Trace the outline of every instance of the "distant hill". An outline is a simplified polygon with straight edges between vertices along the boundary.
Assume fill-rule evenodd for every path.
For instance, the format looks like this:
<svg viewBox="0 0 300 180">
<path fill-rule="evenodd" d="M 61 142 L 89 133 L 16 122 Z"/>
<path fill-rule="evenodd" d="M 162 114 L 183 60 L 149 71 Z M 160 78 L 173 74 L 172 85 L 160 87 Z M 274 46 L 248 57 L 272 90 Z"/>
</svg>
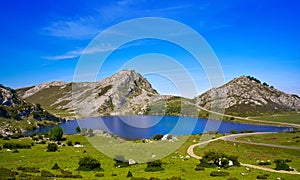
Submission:
<svg viewBox="0 0 300 180">
<path fill-rule="evenodd" d="M 221 103 L 221 99 L 213 99 L 213 94 L 218 93 L 222 93 L 226 95 L 226 99 L 224 104 L 225 108 L 225 113 L 230 115 L 245 116 L 255 116 L 267 113 L 271 114 L 276 113 L 284 112 L 293 111 L 300 109 L 300 99 L 297 95 L 293 95 L 287 94 L 274 88 L 266 83 L 261 83 L 261 81 L 253 77 L 247 76 L 240 76 L 242 77 L 236 78 L 224 85 L 220 87 L 209 90 L 196 98 L 196 104 L 200 106 L 209 109 L 213 102 L 217 107 L 219 100 Z"/>
</svg>

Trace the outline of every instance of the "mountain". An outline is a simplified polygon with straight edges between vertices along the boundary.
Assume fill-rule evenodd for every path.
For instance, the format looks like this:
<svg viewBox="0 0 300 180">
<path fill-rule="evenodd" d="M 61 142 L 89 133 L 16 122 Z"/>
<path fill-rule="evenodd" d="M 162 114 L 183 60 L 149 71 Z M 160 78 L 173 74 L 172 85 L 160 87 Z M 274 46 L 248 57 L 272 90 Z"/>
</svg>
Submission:
<svg viewBox="0 0 300 180">
<path fill-rule="evenodd" d="M 54 116 L 43 109 L 39 104 L 35 104 L 29 103 L 25 100 L 17 95 L 16 90 L 0 85 L 0 117 L 1 121 L 0 134 L 10 133 L 14 129 L 13 131 L 21 132 L 26 130 L 20 125 L 25 123 L 28 128 L 33 128 L 33 126 L 27 124 L 33 124 L 28 120 L 41 121 L 51 121 L 58 122 L 62 120 Z M 42 123 L 35 123 L 34 127 L 44 124 Z M 14 127 L 9 123 L 11 123 L 20 127 Z"/>
<path fill-rule="evenodd" d="M 284 93 L 265 83 L 262 83 L 255 78 L 248 76 L 242 76 L 231 81 L 220 87 L 212 89 L 193 99 L 158 94 L 148 81 L 139 74 L 132 70 L 123 70 L 103 80 L 95 82 L 89 82 L 69 83 L 58 81 L 43 83 L 39 85 L 25 88 L 17 89 L 17 93 L 31 103 L 38 103 L 50 112 L 58 116 L 70 119 L 78 119 L 95 116 L 108 115 L 148 114 L 157 115 L 182 115 L 195 116 L 207 118 L 209 113 L 199 107 L 210 110 L 211 105 L 221 106 L 224 101 L 225 114 L 240 116 L 256 116 L 265 113 L 274 113 L 292 111 L 300 108 L 300 100 L 298 96 Z"/>
<path fill-rule="evenodd" d="M 291 95 L 275 89 L 273 86 L 270 86 L 266 83 L 262 83 L 257 79 L 253 77 L 247 76 L 240 76 L 242 77 L 236 78 L 224 85 L 220 87 L 211 89 L 199 96 L 195 100 L 196 104 L 207 109 L 210 109 L 211 105 L 217 106 L 223 102 L 225 109 L 225 114 L 241 116 L 255 116 L 260 115 L 266 113 L 277 113 L 290 111 L 294 111 L 300 108 L 300 98 L 296 95 Z M 223 100 L 221 96 L 214 98 L 215 94 L 222 94 L 226 96 Z"/>
<path fill-rule="evenodd" d="M 122 70 L 112 76 L 97 82 L 89 82 L 69 83 L 58 81 L 44 83 L 36 86 L 26 88 L 16 89 L 19 95 L 31 102 L 39 103 L 48 110 L 59 116 L 69 116 L 70 119 L 74 118 L 78 119 L 87 117 L 103 115 L 134 114 L 145 114 L 147 108 L 147 104 L 163 97 L 154 90 L 149 82 L 139 74 L 132 70 Z"/>
</svg>

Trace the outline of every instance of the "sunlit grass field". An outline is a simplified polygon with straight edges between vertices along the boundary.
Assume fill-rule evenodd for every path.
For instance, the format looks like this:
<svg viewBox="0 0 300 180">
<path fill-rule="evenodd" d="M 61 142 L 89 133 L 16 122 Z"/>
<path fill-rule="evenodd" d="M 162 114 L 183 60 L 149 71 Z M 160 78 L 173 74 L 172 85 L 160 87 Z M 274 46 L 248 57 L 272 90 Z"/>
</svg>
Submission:
<svg viewBox="0 0 300 180">
<path fill-rule="evenodd" d="M 90 144 L 93 138 L 89 139 L 81 135 L 71 135 L 65 137 L 72 142 L 78 141 L 84 147 L 60 146 L 58 152 L 46 152 L 47 144 L 34 144 L 31 149 L 18 149 L 20 153 L 13 153 L 4 149 L 0 150 L 0 154 L 1 162 L 0 167 L 7 168 L 17 171 L 17 167 L 36 167 L 40 169 L 49 171 L 56 175 L 62 174 L 59 170 L 51 170 L 51 167 L 56 163 L 63 169 L 67 169 L 73 173 L 82 175 L 84 179 L 97 179 L 100 177 L 95 177 L 96 171 L 75 171 L 78 167 L 78 162 L 81 157 L 89 156 L 98 159 L 101 163 L 101 167 L 105 176 L 99 179 L 131 179 L 126 177 L 128 171 L 132 171 L 133 177 L 143 177 L 147 178 L 154 177 L 162 179 L 170 178 L 174 176 L 189 180 L 208 179 L 224 179 L 223 177 L 211 177 L 210 174 L 213 171 L 217 171 L 217 168 L 207 168 L 203 171 L 195 171 L 196 166 L 200 161 L 192 158 L 179 158 L 187 156 L 187 149 L 190 145 L 199 141 L 201 135 L 195 135 L 183 138 L 179 138 L 179 142 L 174 143 L 182 144 L 178 149 L 162 159 L 162 167 L 166 170 L 155 172 L 145 172 L 146 164 L 142 163 L 123 168 L 118 168 L 114 167 L 114 160 L 99 151 Z M 210 144 L 203 149 L 195 148 L 195 153 L 201 155 L 205 152 L 212 151 L 221 152 L 230 155 L 238 155 L 240 162 L 246 163 L 257 164 L 256 160 L 274 160 L 279 158 L 286 159 L 292 159 L 291 166 L 300 169 L 299 151 L 279 149 L 275 149 L 250 145 L 234 144 L 230 142 L 217 141 Z M 226 179 L 233 177 L 240 179 L 256 179 L 257 175 L 264 174 L 269 174 L 268 179 L 275 179 L 279 177 L 286 179 L 299 179 L 300 176 L 275 173 L 271 173 L 253 169 L 249 172 L 245 170 L 245 167 L 232 167 L 221 171 L 225 171 L 231 174 L 225 178 Z M 131 144 L 142 147 L 147 152 L 151 152 L 152 143 L 145 143 L 129 141 L 121 143 L 127 143 L 123 146 L 119 145 L 111 149 L 118 151 L 118 148 L 123 148 Z M 29 138 L 23 138 L 7 140 L 0 139 L 1 146 L 7 142 L 13 142 L 27 144 L 35 142 Z M 153 143 L 161 143 L 161 146 L 174 146 L 173 142 L 157 141 Z M 41 173 L 28 173 L 39 177 Z M 274 169 L 274 164 L 269 167 Z M 247 173 L 243 177 L 241 173 Z"/>
</svg>

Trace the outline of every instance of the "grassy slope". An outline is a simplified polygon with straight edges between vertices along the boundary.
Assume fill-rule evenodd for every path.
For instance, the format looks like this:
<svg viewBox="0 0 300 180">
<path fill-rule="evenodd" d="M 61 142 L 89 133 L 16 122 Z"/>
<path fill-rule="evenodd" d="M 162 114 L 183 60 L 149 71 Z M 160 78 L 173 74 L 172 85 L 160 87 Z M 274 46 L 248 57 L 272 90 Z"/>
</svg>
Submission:
<svg viewBox="0 0 300 180">
<path fill-rule="evenodd" d="M 85 146 L 82 148 L 78 148 L 65 146 L 59 148 L 59 152 L 45 152 L 46 146 L 48 145 L 36 145 L 31 148 L 33 149 L 20 149 L 18 153 L 7 152 L 5 149 L 0 150 L 0 154 L 1 162 L 0 167 L 12 168 L 14 171 L 18 167 L 22 166 L 37 167 L 43 170 L 48 170 L 55 174 L 60 174 L 60 172 L 55 170 L 49 170 L 56 163 L 62 168 L 66 168 L 73 172 L 73 174 L 81 174 L 86 179 L 95 179 L 94 175 L 97 172 L 81 172 L 75 171 L 79 158 L 87 155 L 99 159 L 102 165 L 101 167 L 104 169 L 105 179 L 126 179 L 127 172 L 130 170 L 135 177 L 148 177 L 169 178 L 173 176 L 179 176 L 186 179 L 224 179 L 222 178 L 213 178 L 209 176 L 209 173 L 218 169 L 205 169 L 205 171 L 195 171 L 194 168 L 200 162 L 195 159 L 189 159 L 184 161 L 178 157 L 181 155 L 186 156 L 186 150 L 188 146 L 194 143 L 193 140 L 198 141 L 200 136 L 198 135 L 191 136 L 177 151 L 162 159 L 164 171 L 158 172 L 145 172 L 144 170 L 147 164 L 138 164 L 138 165 L 125 168 L 117 168 L 113 167 L 114 161 L 98 151 L 90 145 L 86 138 L 80 135 L 67 136 L 68 140 L 81 142 Z M 259 157 L 265 160 L 279 158 L 286 158 L 293 159 L 291 166 L 300 168 L 299 159 L 299 153 L 289 150 L 279 150 L 273 151 L 272 149 L 264 148 L 259 148 L 255 146 L 250 146 L 239 145 L 235 146 L 231 143 L 225 143 L 221 141 L 212 143 L 202 150 L 196 148 L 196 153 L 201 155 L 204 152 L 212 149 L 217 151 L 240 156 L 241 162 L 251 163 L 255 164 L 257 162 L 248 157 Z M 247 176 L 242 177 L 240 173 L 242 172 L 246 172 L 244 167 L 235 167 L 224 171 L 230 172 L 230 177 L 236 177 L 240 179 L 255 179 L 258 174 L 270 174 L 269 179 L 275 179 L 279 177 L 287 179 L 298 179 L 299 176 L 274 173 L 268 173 L 254 169 L 249 172 Z M 29 139 L 22 139 L 21 141 L 25 143 L 30 143 L 33 141 Z M 7 141 L 0 139 L 0 145 Z M 118 174 L 116 177 L 111 177 L 112 173 Z M 39 173 L 33 173 L 35 176 L 39 175 Z M 18 140 L 9 140 L 12 141 L 21 142 Z M 176 159 L 170 158 L 176 155 Z M 83 151 L 87 151 L 84 155 Z"/>
<path fill-rule="evenodd" d="M 287 133 L 269 134 L 257 135 L 249 136 L 238 138 L 236 139 L 239 140 L 248 141 L 262 143 L 270 144 L 274 144 L 290 146 L 300 146 L 300 132 L 295 132 L 297 133 Z"/>
<path fill-rule="evenodd" d="M 53 105 L 58 99 L 66 95 L 67 93 L 72 91 L 72 86 L 73 85 L 69 84 L 63 89 L 59 89 L 61 88 L 58 86 L 53 86 L 42 90 L 27 98 L 25 99 L 32 103 L 38 103 L 42 105 L 42 107 L 51 113 L 55 114 L 58 116 L 62 117 L 71 116 L 71 114 L 67 111 L 68 110 L 58 109 L 59 106 L 67 105 L 66 104 L 70 102 L 71 101 L 63 101 L 57 104 Z"/>
<path fill-rule="evenodd" d="M 222 152 L 229 155 L 237 156 L 239 157 L 239 161 L 245 163 L 249 164 L 258 165 L 258 161 L 262 161 L 261 160 L 265 161 L 270 160 L 270 162 L 272 162 L 277 159 L 290 159 L 293 161 L 289 163 L 288 164 L 292 167 L 298 169 L 300 168 L 300 166 L 299 151 L 295 150 L 291 150 L 279 148 L 275 148 L 269 147 L 259 146 L 229 142 L 222 141 L 220 140 L 221 141 L 216 141 L 211 143 L 203 149 L 198 148 L 194 148 L 195 154 L 202 156 L 203 156 L 205 152 L 212 151 L 217 151 Z M 275 168 L 275 164 L 273 162 L 272 164 L 267 166 L 262 166 L 264 167 L 271 168 Z M 273 179 L 275 178 L 271 178 L 269 179 Z M 282 177 L 284 176 L 279 176 Z"/>
<path fill-rule="evenodd" d="M 300 124 L 300 113 L 292 112 L 290 113 L 286 113 L 270 115 L 265 115 L 258 117 L 251 117 L 251 119 L 260 119 L 268 121 L 281 122 L 285 122 L 289 123 Z"/>
</svg>

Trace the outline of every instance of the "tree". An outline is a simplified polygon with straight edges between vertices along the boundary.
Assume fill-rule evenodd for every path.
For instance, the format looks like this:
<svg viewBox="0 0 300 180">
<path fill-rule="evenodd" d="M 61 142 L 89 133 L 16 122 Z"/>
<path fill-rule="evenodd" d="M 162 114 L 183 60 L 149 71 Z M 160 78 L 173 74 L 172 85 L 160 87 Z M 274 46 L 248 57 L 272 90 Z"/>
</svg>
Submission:
<svg viewBox="0 0 300 180">
<path fill-rule="evenodd" d="M 55 143 L 49 143 L 47 147 L 47 152 L 56 152 L 58 149 L 58 145 Z"/>
<path fill-rule="evenodd" d="M 81 130 L 79 126 L 76 127 L 76 132 L 79 133 L 81 132 Z"/>
<path fill-rule="evenodd" d="M 63 132 L 62 128 L 58 126 L 56 126 L 50 130 L 49 134 L 49 138 L 54 140 L 57 141 L 62 140 Z"/>
</svg>

